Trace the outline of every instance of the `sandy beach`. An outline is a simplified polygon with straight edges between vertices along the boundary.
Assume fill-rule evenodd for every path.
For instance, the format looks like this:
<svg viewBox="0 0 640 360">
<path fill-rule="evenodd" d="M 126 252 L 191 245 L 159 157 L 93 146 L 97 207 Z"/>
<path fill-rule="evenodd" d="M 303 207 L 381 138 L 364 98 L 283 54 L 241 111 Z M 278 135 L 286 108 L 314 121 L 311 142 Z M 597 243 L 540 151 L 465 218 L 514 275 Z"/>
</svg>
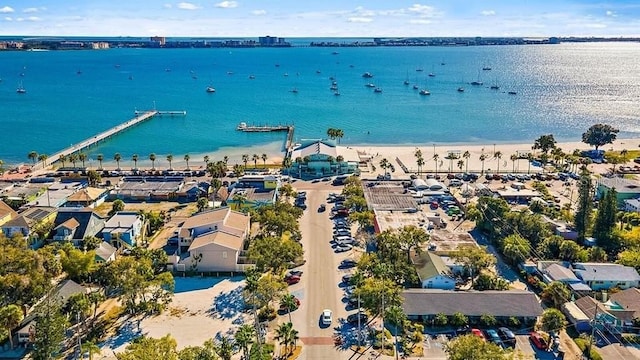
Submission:
<svg viewBox="0 0 640 360">
<path fill-rule="evenodd" d="M 436 163 L 438 172 L 446 172 L 450 171 L 459 172 L 458 160 L 465 160 L 461 155 L 467 151 L 471 154 L 468 160 L 468 172 L 479 172 L 482 168 L 480 157 L 483 153 L 487 155 L 484 166 L 485 172 L 497 171 L 499 166 L 500 172 L 528 172 L 528 160 L 522 159 L 512 162 L 510 158 L 512 154 L 524 153 L 528 152 L 533 153 L 532 144 L 476 144 L 466 145 L 462 144 L 444 145 L 440 144 L 415 146 L 383 146 L 359 145 L 348 146 L 358 150 L 362 154 L 366 154 L 372 157 L 372 163 L 378 168 L 381 160 L 385 158 L 396 168 L 394 173 L 402 173 L 401 163 L 412 173 L 417 171 L 416 157 L 414 155 L 416 149 L 421 149 L 425 163 L 422 168 L 423 172 L 436 172 Z M 608 144 L 600 148 L 608 151 L 633 150 L 640 146 L 640 139 L 618 139 L 612 144 Z M 582 142 L 577 141 L 573 142 L 563 142 L 555 144 L 566 153 L 571 153 L 574 149 L 585 150 L 594 148 Z M 450 152 L 459 153 L 459 158 L 451 161 L 445 158 Z M 502 154 L 500 160 L 493 155 L 498 152 Z M 530 171 L 538 171 L 541 169 L 532 166 Z M 434 154 L 438 154 L 438 162 L 433 160 Z M 467 171 L 464 165 L 461 171 Z"/>
</svg>

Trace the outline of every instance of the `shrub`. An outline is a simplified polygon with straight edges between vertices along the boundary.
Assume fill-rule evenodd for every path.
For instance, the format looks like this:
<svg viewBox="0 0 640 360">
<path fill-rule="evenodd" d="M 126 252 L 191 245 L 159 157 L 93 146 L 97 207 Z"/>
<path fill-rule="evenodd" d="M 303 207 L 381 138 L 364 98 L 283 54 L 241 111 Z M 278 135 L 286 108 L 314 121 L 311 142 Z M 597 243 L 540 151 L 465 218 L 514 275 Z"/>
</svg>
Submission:
<svg viewBox="0 0 640 360">
<path fill-rule="evenodd" d="M 436 315 L 434 319 L 434 325 L 439 326 L 446 326 L 448 322 L 448 320 L 447 316 L 443 313 L 440 313 Z"/>
<path fill-rule="evenodd" d="M 573 340 L 584 354 L 585 354 L 587 350 L 589 342 L 589 340 L 582 338 L 577 338 Z M 602 358 L 597 352 L 594 345 L 591 348 L 590 354 L 588 355 L 591 360 L 602 360 Z"/>
</svg>

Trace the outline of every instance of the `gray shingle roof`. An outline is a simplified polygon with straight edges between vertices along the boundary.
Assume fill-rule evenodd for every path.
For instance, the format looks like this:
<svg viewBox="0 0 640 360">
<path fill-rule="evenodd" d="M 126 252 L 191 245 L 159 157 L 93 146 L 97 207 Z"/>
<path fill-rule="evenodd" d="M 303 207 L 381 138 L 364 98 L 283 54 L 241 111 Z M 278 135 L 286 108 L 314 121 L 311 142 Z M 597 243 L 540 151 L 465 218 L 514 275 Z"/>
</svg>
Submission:
<svg viewBox="0 0 640 360">
<path fill-rule="evenodd" d="M 73 208 L 61 208 L 58 212 L 57 216 L 54 222 L 54 228 L 68 220 L 73 218 L 79 223 L 79 227 L 76 230 L 73 238 L 76 239 L 81 240 L 89 236 L 95 236 L 104 226 L 105 220 L 88 208 L 81 209 Z"/>
<path fill-rule="evenodd" d="M 565 282 L 580 281 L 571 270 L 559 264 L 552 264 L 546 268 L 543 272 L 545 272 L 552 281 L 561 281 Z"/>
<path fill-rule="evenodd" d="M 617 281 L 621 282 L 626 281 L 640 281 L 640 276 L 634 268 L 612 263 L 576 263 L 574 266 L 574 271 L 577 277 L 585 281 Z"/>
<path fill-rule="evenodd" d="M 402 294 L 404 299 L 403 308 L 406 315 L 434 315 L 440 313 L 447 315 L 452 315 L 456 312 L 460 312 L 468 316 L 480 316 L 484 314 L 490 314 L 499 317 L 536 317 L 542 315 L 542 308 L 534 293 L 526 291 L 468 291 L 470 292 L 426 289 L 407 289 Z"/>
<path fill-rule="evenodd" d="M 416 270 L 421 281 L 424 281 L 430 278 L 434 277 L 438 275 L 442 275 L 451 276 L 450 269 L 444 262 L 441 257 L 434 253 L 426 251 L 428 252 L 423 252 L 418 255 L 414 253 L 412 257 L 412 261 L 416 268 Z"/>
</svg>

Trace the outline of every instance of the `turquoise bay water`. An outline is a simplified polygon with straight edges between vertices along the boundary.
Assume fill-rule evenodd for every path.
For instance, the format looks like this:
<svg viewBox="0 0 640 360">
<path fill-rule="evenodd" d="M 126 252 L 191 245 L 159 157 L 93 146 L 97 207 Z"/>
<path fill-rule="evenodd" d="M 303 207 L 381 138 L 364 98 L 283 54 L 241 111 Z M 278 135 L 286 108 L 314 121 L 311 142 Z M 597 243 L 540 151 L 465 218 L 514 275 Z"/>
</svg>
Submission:
<svg viewBox="0 0 640 360">
<path fill-rule="evenodd" d="M 91 157 L 100 152 L 109 160 L 117 151 L 126 159 L 136 152 L 144 160 L 152 151 L 160 156 L 171 153 L 179 160 L 185 154 L 228 153 L 238 157 L 244 147 L 257 146 L 258 151 L 277 152 L 285 139 L 282 133 L 261 134 L 236 132 L 235 127 L 241 121 L 251 124 L 295 123 L 296 139 L 323 137 L 328 126 L 344 129 L 346 144 L 407 144 L 529 142 L 544 133 L 553 133 L 559 140 L 579 140 L 581 133 L 597 121 L 620 127 L 620 137 L 636 137 L 640 131 L 640 43 L 592 43 L 541 46 L 351 48 L 223 49 L 114 49 L 99 51 L 0 52 L 0 98 L 2 125 L 0 133 L 0 158 L 7 163 L 24 162 L 28 152 L 51 153 L 131 118 L 135 109 L 175 110 L 187 110 L 188 116 L 154 118 L 90 150 Z M 431 96 L 421 96 L 411 87 L 414 83 L 431 91 Z M 333 96 L 329 76 L 336 78 L 341 96 Z M 384 90 L 378 94 L 364 85 L 370 81 Z M 21 82 L 28 94 L 17 94 L 15 90 Z M 214 94 L 205 93 L 205 88 L 211 84 L 218 91 Z M 362 79 L 363 72 L 372 72 L 373 79 Z M 473 86 L 467 83 L 480 79 L 484 86 Z M 500 91 L 488 89 L 494 83 L 500 86 Z M 467 89 L 463 94 L 456 91 L 460 85 Z M 402 85 L 405 78 L 412 83 L 408 86 Z M 518 95 L 507 95 L 510 90 L 517 91 Z M 480 69 L 490 65 L 490 72 Z"/>
</svg>

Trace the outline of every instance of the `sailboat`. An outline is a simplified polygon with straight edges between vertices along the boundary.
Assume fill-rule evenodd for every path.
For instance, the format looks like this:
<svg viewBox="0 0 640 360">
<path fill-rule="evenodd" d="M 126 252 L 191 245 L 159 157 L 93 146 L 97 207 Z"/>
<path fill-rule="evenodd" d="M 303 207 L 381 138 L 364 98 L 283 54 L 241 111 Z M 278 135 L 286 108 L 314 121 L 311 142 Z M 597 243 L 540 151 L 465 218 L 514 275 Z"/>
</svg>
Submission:
<svg viewBox="0 0 640 360">
<path fill-rule="evenodd" d="M 207 86 L 206 91 L 208 93 L 214 93 L 216 92 L 215 88 L 211 86 Z"/>
<path fill-rule="evenodd" d="M 427 75 L 430 77 L 434 77 L 436 76 L 433 70 L 433 65 L 432 67 L 432 71 Z"/>
<path fill-rule="evenodd" d="M 499 90 L 500 88 L 499 84 L 498 86 L 497 78 L 492 85 L 491 84 L 490 89 L 495 90 Z"/>
<path fill-rule="evenodd" d="M 425 88 L 421 89 L 419 92 L 420 95 L 429 95 L 431 94 L 429 90 L 426 87 L 426 79 L 425 81 Z"/>
<path fill-rule="evenodd" d="M 403 83 L 405 85 L 409 85 L 410 83 L 408 77 L 408 69 L 407 72 L 405 79 Z"/>
<path fill-rule="evenodd" d="M 484 84 L 482 83 L 484 82 L 480 81 L 480 72 L 478 72 L 478 79 L 475 81 L 473 81 L 469 84 L 476 86 L 480 86 Z"/>
<path fill-rule="evenodd" d="M 16 91 L 17 93 L 22 94 L 26 94 L 27 91 L 26 90 L 23 86 L 22 83 L 20 83 Z"/>
</svg>

